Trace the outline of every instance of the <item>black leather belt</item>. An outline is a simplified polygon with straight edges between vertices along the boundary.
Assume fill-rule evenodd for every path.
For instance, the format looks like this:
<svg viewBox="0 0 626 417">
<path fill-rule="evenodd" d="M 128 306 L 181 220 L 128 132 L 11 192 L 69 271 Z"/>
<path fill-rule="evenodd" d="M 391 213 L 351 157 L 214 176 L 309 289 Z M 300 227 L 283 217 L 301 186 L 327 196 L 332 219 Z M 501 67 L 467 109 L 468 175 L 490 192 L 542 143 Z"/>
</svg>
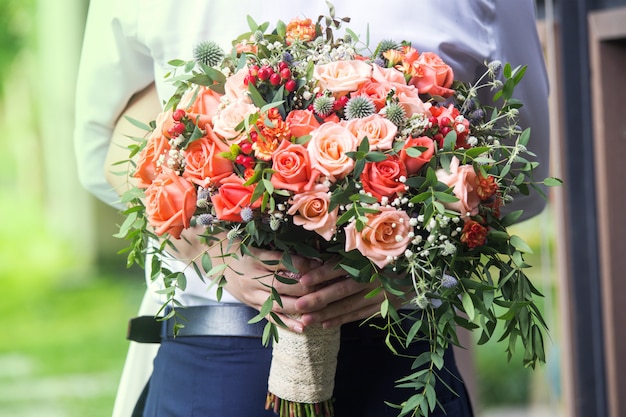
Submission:
<svg viewBox="0 0 626 417">
<path fill-rule="evenodd" d="M 262 320 L 252 324 L 248 322 L 259 313 L 253 308 L 240 304 L 219 303 L 212 305 L 186 307 L 177 309 L 176 320 L 185 327 L 178 328 L 177 337 L 213 336 L 248 337 L 261 338 L 267 320 Z M 163 337 L 174 337 L 174 319 L 161 320 L 153 316 L 142 316 L 129 319 L 127 339 L 141 343 L 160 343 Z"/>
</svg>

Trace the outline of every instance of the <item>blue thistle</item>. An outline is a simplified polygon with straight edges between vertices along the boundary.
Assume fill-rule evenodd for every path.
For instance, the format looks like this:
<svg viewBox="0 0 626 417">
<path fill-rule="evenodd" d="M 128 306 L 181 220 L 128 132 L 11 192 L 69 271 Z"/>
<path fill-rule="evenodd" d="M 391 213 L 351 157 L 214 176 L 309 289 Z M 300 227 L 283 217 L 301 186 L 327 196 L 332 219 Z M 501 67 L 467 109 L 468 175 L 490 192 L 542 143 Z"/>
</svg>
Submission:
<svg viewBox="0 0 626 417">
<path fill-rule="evenodd" d="M 442 287 L 447 288 L 451 288 L 455 287 L 458 283 L 458 280 L 454 277 L 450 275 L 444 273 L 441 279 L 441 283 Z"/>
<path fill-rule="evenodd" d="M 224 58 L 225 54 L 221 47 L 216 43 L 212 41 L 205 41 L 195 46 L 193 51 L 193 55 L 196 62 L 212 67 L 218 66 Z"/>
<path fill-rule="evenodd" d="M 406 112 L 403 106 L 398 103 L 389 103 L 383 110 L 385 117 L 389 120 L 395 125 L 399 128 L 401 128 L 405 125 L 407 121 Z"/>
<path fill-rule="evenodd" d="M 347 103 L 345 107 L 345 114 L 348 119 L 352 119 L 363 118 L 367 117 L 375 113 L 376 109 L 375 105 L 372 100 L 368 97 L 364 96 L 357 96 L 350 99 Z"/>
<path fill-rule="evenodd" d="M 314 99 L 313 105 L 314 111 L 322 117 L 326 117 L 333 111 L 335 99 L 329 95 L 323 95 L 318 97 Z"/>
</svg>

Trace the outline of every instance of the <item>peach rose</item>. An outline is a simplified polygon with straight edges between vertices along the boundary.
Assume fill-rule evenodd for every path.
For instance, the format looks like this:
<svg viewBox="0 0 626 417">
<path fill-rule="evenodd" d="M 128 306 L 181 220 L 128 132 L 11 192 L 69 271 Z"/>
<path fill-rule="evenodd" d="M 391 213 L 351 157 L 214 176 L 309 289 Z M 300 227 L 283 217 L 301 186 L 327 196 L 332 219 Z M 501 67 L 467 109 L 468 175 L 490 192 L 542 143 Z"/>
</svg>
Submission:
<svg viewBox="0 0 626 417">
<path fill-rule="evenodd" d="M 290 127 L 292 136 L 297 138 L 309 135 L 311 131 L 320 126 L 320 124 L 316 118 L 311 110 L 293 110 L 287 115 L 286 120 L 287 123 Z"/>
<path fill-rule="evenodd" d="M 355 220 L 344 228 L 346 237 L 345 248 L 346 252 L 356 249 L 364 256 L 368 258 L 380 268 L 383 268 L 392 261 L 392 259 L 404 253 L 411 240 L 410 232 L 412 228 L 409 223 L 410 219 L 406 212 L 387 206 L 379 207 L 379 212 L 366 214 L 368 221 L 365 227 L 360 231 L 357 230 Z"/>
<path fill-rule="evenodd" d="M 192 142 L 185 151 L 185 168 L 183 173 L 183 177 L 200 186 L 207 188 L 211 185 L 219 185 L 221 180 L 233 173 L 233 165 L 231 161 L 220 156 L 220 153 L 230 151 L 229 146 L 217 137 L 211 129 L 210 125 L 206 125 L 207 133 L 204 137 Z"/>
<path fill-rule="evenodd" d="M 260 198 L 253 202 L 251 200 L 255 187 L 252 185 L 244 186 L 244 180 L 235 174 L 232 174 L 223 180 L 217 194 L 212 195 L 211 199 L 218 219 L 227 221 L 238 222 L 242 222 L 241 213 L 241 209 L 245 207 L 249 207 L 253 209 L 260 207 L 261 203 Z"/>
<path fill-rule="evenodd" d="M 337 207 L 329 212 L 330 197 L 328 187 L 317 183 L 310 191 L 297 194 L 290 200 L 291 206 L 287 213 L 292 216 L 294 224 L 302 227 L 307 230 L 314 231 L 328 241 L 331 239 L 335 232 L 338 209 Z"/>
<path fill-rule="evenodd" d="M 272 169 L 275 171 L 271 178 L 271 182 L 276 188 L 288 190 L 298 193 L 310 190 L 313 186 L 320 173 L 317 169 L 312 169 L 309 156 L 307 149 L 302 145 L 283 140 L 272 157 L 273 161 Z"/>
<path fill-rule="evenodd" d="M 360 85 L 370 80 L 372 69 L 370 65 L 362 61 L 356 60 L 350 60 L 348 61 L 337 61 L 326 64 L 315 66 L 313 75 L 314 79 L 318 80 L 321 88 L 332 92 L 337 95 L 344 95 L 350 92 L 356 91 Z"/>
<path fill-rule="evenodd" d="M 237 130 L 237 126 L 245 120 L 250 115 L 258 112 L 259 110 L 256 106 L 244 100 L 237 100 L 228 104 L 213 117 L 213 129 L 216 134 L 227 141 L 237 141 L 243 132 Z"/>
<path fill-rule="evenodd" d="M 423 102 L 419 96 L 418 91 L 412 86 L 408 86 L 412 88 L 406 88 L 407 86 L 403 87 L 405 88 L 397 88 L 395 97 L 398 99 L 399 104 L 401 104 L 405 110 L 405 111 L 408 116 L 416 114 L 421 114 L 430 115 L 430 110 L 433 104 Z"/>
<path fill-rule="evenodd" d="M 412 65 L 417 67 L 417 71 L 409 81 L 409 84 L 415 85 L 421 94 L 427 94 L 445 97 L 450 97 L 455 91 L 450 89 L 454 80 L 454 74 L 452 68 L 445 63 L 438 55 L 432 52 L 423 52 Z"/>
<path fill-rule="evenodd" d="M 415 174 L 426 164 L 432 159 L 435 151 L 435 143 L 431 138 L 424 136 L 416 138 L 411 138 L 406 141 L 404 146 L 400 153 L 400 159 L 404 162 L 407 169 L 407 174 L 410 176 Z M 415 147 L 426 148 L 425 150 L 421 150 L 421 154 L 418 156 L 411 156 L 407 153 L 407 149 Z"/>
<path fill-rule="evenodd" d="M 179 239 L 182 231 L 190 226 L 190 221 L 196 209 L 196 202 L 197 196 L 195 188 L 190 182 L 180 176 L 174 171 L 168 168 L 163 168 L 162 172 L 145 191 L 146 196 L 145 201 L 146 213 L 149 223 L 155 228 L 155 232 L 159 237 L 168 232 L 174 238 Z"/>
<path fill-rule="evenodd" d="M 460 161 L 457 157 L 453 157 L 450 164 L 450 171 L 448 174 L 443 168 L 436 171 L 437 179 L 448 186 L 453 188 L 453 193 L 460 200 L 452 203 L 444 203 L 447 209 L 458 211 L 462 217 L 477 215 L 479 209 L 480 199 L 477 192 L 477 175 L 472 165 L 460 165 Z"/>
<path fill-rule="evenodd" d="M 397 132 L 397 126 L 393 124 L 390 120 L 378 114 L 375 114 L 362 118 L 351 119 L 346 126 L 357 138 L 359 144 L 366 136 L 371 148 L 377 150 L 388 150 L 392 148 L 394 139 Z"/>
<path fill-rule="evenodd" d="M 190 90 L 184 95 L 179 104 L 179 108 L 187 110 L 188 116 L 203 130 L 205 125 L 211 123 L 212 117 L 215 115 L 220 104 L 221 95 L 206 87 L 200 87 L 197 91 L 193 90 Z M 192 103 L 191 101 L 195 94 L 195 98 Z"/>
<path fill-rule="evenodd" d="M 171 148 L 169 140 L 165 135 L 163 131 L 167 126 L 170 126 L 169 120 L 172 120 L 170 111 L 159 114 L 157 118 L 155 129 L 149 137 L 146 145 L 139 154 L 136 169 L 133 176 L 138 179 L 137 187 L 142 188 L 147 188 L 152 182 L 161 172 L 161 167 L 165 162 L 168 156 L 168 153 Z"/>
<path fill-rule="evenodd" d="M 385 197 L 391 200 L 402 194 L 406 191 L 406 187 L 404 183 L 400 182 L 401 177 L 407 178 L 407 171 L 405 165 L 397 156 L 388 156 L 386 160 L 378 162 L 370 162 L 366 163 L 363 171 L 360 177 L 364 190 L 380 201 Z"/>
<path fill-rule="evenodd" d="M 227 78 L 224 87 L 225 91 L 225 95 L 230 101 L 234 101 L 241 100 L 250 103 L 251 101 L 249 95 L 247 95 L 248 89 L 244 81 L 249 74 L 249 70 L 247 67 L 243 67 L 234 74 Z"/>
<path fill-rule="evenodd" d="M 343 178 L 352 171 L 354 164 L 354 160 L 347 156 L 345 153 L 355 151 L 357 147 L 357 138 L 344 126 L 334 123 L 325 123 L 311 133 L 311 139 L 307 146 L 311 162 L 312 168 L 317 169 L 324 175 L 328 176 L 331 181 L 335 181 Z"/>
<path fill-rule="evenodd" d="M 394 68 L 387 68 L 376 65 L 372 65 L 372 80 L 382 84 L 397 85 L 406 85 L 406 81 L 402 72 Z"/>
</svg>

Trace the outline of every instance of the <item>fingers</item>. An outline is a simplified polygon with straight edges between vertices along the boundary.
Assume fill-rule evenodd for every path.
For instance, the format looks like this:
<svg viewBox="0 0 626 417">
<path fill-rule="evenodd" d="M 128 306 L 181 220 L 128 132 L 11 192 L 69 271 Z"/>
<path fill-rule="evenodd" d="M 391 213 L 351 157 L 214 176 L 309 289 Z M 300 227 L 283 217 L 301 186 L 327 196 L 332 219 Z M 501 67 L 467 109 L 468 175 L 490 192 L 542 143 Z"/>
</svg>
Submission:
<svg viewBox="0 0 626 417">
<path fill-rule="evenodd" d="M 364 291 L 364 284 L 357 282 L 350 278 L 344 276 L 342 279 L 336 280 L 331 282 L 327 285 L 319 287 L 318 289 L 301 297 L 296 301 L 295 306 L 299 311 L 305 313 L 319 310 L 334 302 L 341 300 L 347 303 L 347 297 Z"/>
</svg>

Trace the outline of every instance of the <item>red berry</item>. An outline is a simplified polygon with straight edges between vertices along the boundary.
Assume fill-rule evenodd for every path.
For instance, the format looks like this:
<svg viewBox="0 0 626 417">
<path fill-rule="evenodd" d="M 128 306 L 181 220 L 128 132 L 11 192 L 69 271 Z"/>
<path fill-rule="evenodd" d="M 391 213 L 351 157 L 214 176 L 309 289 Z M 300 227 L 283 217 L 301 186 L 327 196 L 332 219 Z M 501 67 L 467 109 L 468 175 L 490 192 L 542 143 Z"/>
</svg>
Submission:
<svg viewBox="0 0 626 417">
<path fill-rule="evenodd" d="M 168 131 L 171 137 L 172 136 L 177 136 L 185 132 L 185 127 L 184 123 L 176 122 Z"/>
<path fill-rule="evenodd" d="M 183 119 L 183 118 L 186 114 L 186 112 L 182 109 L 178 109 L 174 111 L 172 115 L 173 120 L 177 121 L 178 122 Z"/>
<path fill-rule="evenodd" d="M 287 62 L 283 61 L 282 61 L 278 63 L 278 67 L 279 71 L 281 71 L 285 69 L 288 69 L 288 65 Z"/>
<path fill-rule="evenodd" d="M 253 167 L 255 162 L 255 158 L 251 156 L 244 156 L 244 160 L 243 163 L 244 167 L 249 168 Z"/>
<path fill-rule="evenodd" d="M 237 164 L 244 165 L 244 163 L 246 156 L 242 154 L 238 154 L 235 159 L 235 161 Z"/>
<path fill-rule="evenodd" d="M 451 120 L 447 117 L 442 117 L 440 121 L 440 126 L 449 126 L 451 124 Z"/>
<path fill-rule="evenodd" d="M 258 133 L 254 130 L 249 133 L 250 140 L 253 142 L 256 142 L 258 139 Z"/>
<path fill-rule="evenodd" d="M 432 127 L 434 127 L 438 126 L 438 119 L 436 117 L 432 116 L 428 118 L 428 120 Z"/>
<path fill-rule="evenodd" d="M 258 74 L 257 75 L 260 80 L 264 81 L 268 79 L 270 79 L 269 78 L 273 71 L 268 67 L 266 67 L 264 66 L 258 70 Z"/>
<path fill-rule="evenodd" d="M 258 75 L 259 67 L 258 65 L 253 65 L 249 67 L 249 75 L 256 77 Z"/>
<path fill-rule="evenodd" d="M 284 68 L 280 70 L 280 77 L 286 80 L 291 78 L 291 72 L 289 68 Z"/>
<path fill-rule="evenodd" d="M 255 76 L 251 75 L 247 75 L 244 79 L 244 85 L 250 85 L 248 84 L 256 85 L 256 81 L 257 79 Z"/>
<path fill-rule="evenodd" d="M 440 132 L 444 137 L 451 131 L 450 127 L 446 126 L 445 126 L 441 128 L 440 127 Z"/>
<path fill-rule="evenodd" d="M 292 92 L 296 89 L 297 85 L 296 81 L 292 79 L 289 80 L 285 82 L 285 88 L 288 92 Z"/>
<path fill-rule="evenodd" d="M 239 144 L 241 151 L 245 154 L 249 154 L 252 150 L 252 145 L 251 143 L 247 141 L 244 141 Z"/>
<path fill-rule="evenodd" d="M 272 73 L 269 78 L 269 82 L 274 86 L 276 86 L 280 85 L 281 81 L 281 79 L 280 75 L 276 73 Z"/>
</svg>

